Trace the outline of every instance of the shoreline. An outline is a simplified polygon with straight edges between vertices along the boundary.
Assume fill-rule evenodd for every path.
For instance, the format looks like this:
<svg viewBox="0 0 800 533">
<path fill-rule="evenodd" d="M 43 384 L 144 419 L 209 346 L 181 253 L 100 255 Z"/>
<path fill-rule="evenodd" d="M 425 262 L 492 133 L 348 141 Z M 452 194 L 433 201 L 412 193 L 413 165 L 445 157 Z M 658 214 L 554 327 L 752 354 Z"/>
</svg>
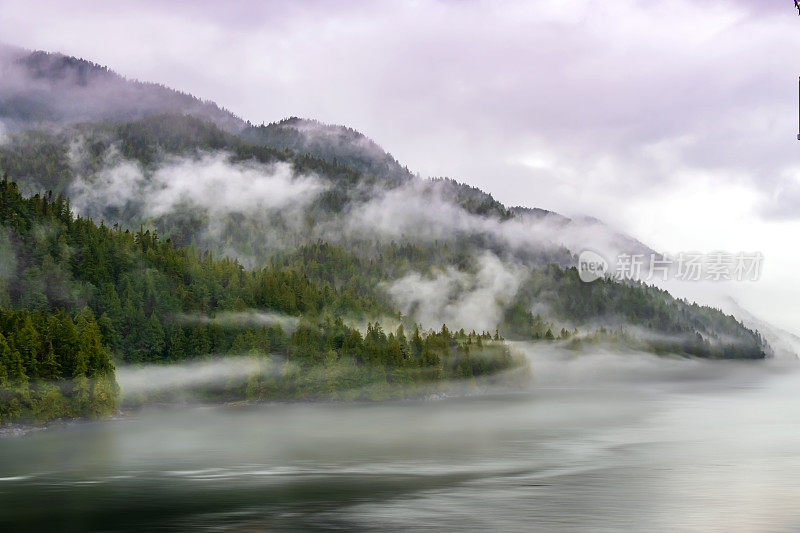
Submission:
<svg viewBox="0 0 800 533">
<path fill-rule="evenodd" d="M 178 409 L 196 407 L 249 408 L 258 406 L 281 405 L 323 404 L 338 405 L 367 405 L 391 403 L 402 403 L 435 402 L 461 398 L 470 398 L 495 394 L 510 395 L 522 394 L 521 390 L 510 390 L 494 391 L 472 391 L 455 394 L 451 392 L 444 392 L 432 393 L 416 397 L 375 400 L 357 400 L 310 398 L 246 400 L 232 400 L 217 402 L 210 401 L 184 402 L 152 402 L 134 406 L 125 407 L 106 417 L 98 418 L 59 418 L 39 424 L 22 422 L 8 422 L 0 424 L 0 442 L 7 439 L 21 438 L 36 432 L 62 428 L 84 423 L 122 420 L 136 415 L 138 412 L 152 408 L 157 409 Z"/>
<path fill-rule="evenodd" d="M 63 428 L 83 423 L 114 420 L 118 420 L 124 418 L 129 415 L 129 412 L 123 411 L 119 411 L 109 416 L 95 419 L 89 418 L 60 418 L 52 420 L 39 424 L 28 422 L 7 422 L 0 424 L 0 442 L 6 439 L 11 439 L 24 437 L 33 433 L 55 429 Z"/>
</svg>

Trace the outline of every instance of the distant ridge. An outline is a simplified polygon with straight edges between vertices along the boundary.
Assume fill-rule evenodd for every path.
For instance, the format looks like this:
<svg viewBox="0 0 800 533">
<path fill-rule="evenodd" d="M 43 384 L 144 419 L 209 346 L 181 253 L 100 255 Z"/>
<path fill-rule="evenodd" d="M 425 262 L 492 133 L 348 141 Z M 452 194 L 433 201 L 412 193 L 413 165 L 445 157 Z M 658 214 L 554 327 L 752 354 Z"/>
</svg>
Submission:
<svg viewBox="0 0 800 533">
<path fill-rule="evenodd" d="M 159 84 L 128 79 L 101 65 L 86 60 L 55 53 L 32 51 L 0 44 L 0 120 L 7 129 L 17 130 L 46 125 L 60 125 L 99 120 L 130 120 L 164 112 L 189 114 L 211 122 L 228 132 L 238 132 L 247 125 L 243 120 L 215 104 Z"/>
</svg>

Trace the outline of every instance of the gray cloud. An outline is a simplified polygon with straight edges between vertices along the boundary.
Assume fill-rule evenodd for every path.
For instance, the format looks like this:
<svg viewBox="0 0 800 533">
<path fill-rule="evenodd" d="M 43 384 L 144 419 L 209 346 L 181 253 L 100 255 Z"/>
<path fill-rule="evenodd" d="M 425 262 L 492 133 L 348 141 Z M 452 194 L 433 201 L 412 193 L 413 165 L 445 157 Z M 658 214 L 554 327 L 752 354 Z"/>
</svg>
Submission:
<svg viewBox="0 0 800 533">
<path fill-rule="evenodd" d="M 96 2 L 83 2 L 82 19 L 66 17 L 60 32 L 47 19 L 62 20 L 59 3 L 43 2 L 34 28 L 27 5 L 6 1 L 4 34 L 29 46 L 40 46 L 103 60 L 133 77 L 161 81 L 215 99 L 254 121 L 271 121 L 292 113 L 352 125 L 370 134 L 423 174 L 460 176 L 497 192 L 501 200 L 574 212 L 578 209 L 602 216 L 607 207 L 575 204 L 574 199 L 550 192 L 553 183 L 566 178 L 576 188 L 571 172 L 594 182 L 581 185 L 635 196 L 648 195 L 654 183 L 679 182 L 678 171 L 687 168 L 733 172 L 761 191 L 771 191 L 776 173 L 791 160 L 794 123 L 793 52 L 799 40 L 791 4 L 784 11 L 751 2 L 681 1 L 655 4 L 631 0 L 611 3 L 512 2 L 499 9 L 491 2 L 456 3 L 380 4 L 358 2 L 298 4 L 246 2 L 232 6 L 142 3 L 109 9 Z M 507 164 L 538 151 L 567 164 L 530 170 Z M 122 31 L 135 19 L 135 33 Z M 93 31 L 72 31 L 89 25 Z"/>
<path fill-rule="evenodd" d="M 523 213 L 506 220 L 470 213 L 454 202 L 452 190 L 443 181 L 411 180 L 402 186 L 388 190 L 377 188 L 370 191 L 370 200 L 355 207 L 341 226 L 338 220 L 335 229 L 329 230 L 325 237 L 332 240 L 343 233 L 354 237 L 407 240 L 431 242 L 478 235 L 486 237 L 488 241 L 511 251 L 523 254 L 537 252 L 550 253 L 548 262 L 561 262 L 566 258 L 558 252 L 565 249 L 577 254 L 586 249 L 596 249 L 608 257 L 615 257 L 620 253 L 649 252 L 645 246 L 616 232 L 596 220 L 586 218 L 568 219 L 556 215 L 544 216 Z"/>
</svg>

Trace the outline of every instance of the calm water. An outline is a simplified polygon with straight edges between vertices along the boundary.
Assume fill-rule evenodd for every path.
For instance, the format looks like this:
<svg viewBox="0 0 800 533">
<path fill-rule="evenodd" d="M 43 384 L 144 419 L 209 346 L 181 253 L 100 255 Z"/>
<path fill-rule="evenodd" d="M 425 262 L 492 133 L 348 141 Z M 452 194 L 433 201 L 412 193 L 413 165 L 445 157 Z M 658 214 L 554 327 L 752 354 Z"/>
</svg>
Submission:
<svg viewBox="0 0 800 533">
<path fill-rule="evenodd" d="M 407 530 L 608 531 L 800 531 L 800 369 L 791 364 L 716 364 L 601 355 L 578 360 L 553 357 L 535 362 L 536 380 L 529 392 L 434 401 L 367 405 L 278 404 L 241 407 L 195 407 L 145 411 L 124 419 L 74 425 L 0 441 L 0 532 L 38 529 L 115 531 Z"/>
</svg>

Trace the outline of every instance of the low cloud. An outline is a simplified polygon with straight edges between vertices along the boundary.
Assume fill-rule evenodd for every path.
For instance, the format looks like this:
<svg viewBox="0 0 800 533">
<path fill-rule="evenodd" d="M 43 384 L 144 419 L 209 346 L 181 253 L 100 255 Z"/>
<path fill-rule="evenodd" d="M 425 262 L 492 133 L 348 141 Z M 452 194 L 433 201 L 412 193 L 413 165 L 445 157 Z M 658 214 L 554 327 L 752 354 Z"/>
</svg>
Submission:
<svg viewBox="0 0 800 533">
<path fill-rule="evenodd" d="M 190 218 L 191 227 L 203 229 L 205 244 L 253 265 L 267 253 L 300 242 L 320 238 L 332 242 L 355 239 L 381 242 L 400 241 L 429 243 L 467 239 L 481 247 L 512 254 L 522 262 L 572 264 L 572 255 L 590 247 L 612 258 L 620 253 L 647 250 L 643 245 L 593 219 L 570 219 L 543 212 L 521 213 L 509 219 L 472 213 L 457 203 L 458 187 L 443 181 L 412 178 L 399 187 L 369 186 L 353 194 L 356 199 L 349 209 L 329 217 L 317 212 L 318 222 L 310 227 L 306 216 L 311 203 L 331 185 L 314 175 L 297 174 L 289 163 L 262 164 L 254 161 L 234 161 L 227 152 L 201 152 L 193 156 L 166 155 L 152 168 L 145 167 L 137 161 L 124 158 L 113 145 L 105 154 L 99 170 L 92 170 L 86 139 L 78 139 L 70 146 L 69 157 L 76 176 L 68 192 L 76 212 L 93 218 L 124 223 L 126 218 L 155 220 L 176 215 Z M 245 227 L 251 235 L 249 250 L 242 250 L 240 241 L 229 236 Z M 241 216 L 235 226 L 231 227 L 231 215 Z"/>
<path fill-rule="evenodd" d="M 289 163 L 263 164 L 251 161 L 232 162 L 230 154 L 224 152 L 202 153 L 194 157 L 166 156 L 164 161 L 152 172 L 144 169 L 138 162 L 119 158 L 113 150 L 108 156 L 109 164 L 96 174 L 80 177 L 71 185 L 70 196 L 76 209 L 80 212 L 90 211 L 100 206 L 124 207 L 131 202 L 141 202 L 145 216 L 156 217 L 173 212 L 177 207 L 203 208 L 213 217 L 231 212 L 256 213 L 306 205 L 326 187 L 315 177 L 295 174 Z"/>
<path fill-rule="evenodd" d="M 430 274 L 412 273 L 385 285 L 385 289 L 404 313 L 413 316 L 424 327 L 438 329 L 444 322 L 453 328 L 474 329 L 480 331 L 493 331 L 502 319 L 503 305 L 516 295 L 521 281 L 521 270 L 518 266 L 505 263 L 492 254 L 486 253 L 477 259 L 475 273 L 463 272 L 451 267 Z"/>
<path fill-rule="evenodd" d="M 165 215 L 181 205 L 198 206 L 208 209 L 212 217 L 231 212 L 256 213 L 291 207 L 303 207 L 325 188 L 316 178 L 295 174 L 289 163 L 279 163 L 264 165 L 253 162 L 230 163 L 230 155 L 224 153 L 204 154 L 198 158 L 170 160 L 154 173 L 146 190 L 147 200 L 147 213 L 152 216 Z"/>
<path fill-rule="evenodd" d="M 517 352 L 525 355 L 531 367 L 534 387 L 611 387 L 615 389 L 622 384 L 653 387 L 683 389 L 697 387 L 707 391 L 715 382 L 720 386 L 728 387 L 736 383 L 746 383 L 756 379 L 753 366 L 745 362 L 733 362 L 722 367 L 718 362 L 695 358 L 661 356 L 639 351 L 622 351 L 602 346 L 592 346 L 592 350 L 574 351 L 554 344 L 522 342 L 512 342 L 513 346 Z M 786 368 L 780 365 L 760 366 L 759 371 L 766 375 Z"/>
<path fill-rule="evenodd" d="M 200 386 L 223 385 L 232 380 L 243 380 L 252 375 L 279 371 L 271 366 L 270 359 L 254 357 L 229 357 L 205 361 L 168 365 L 127 366 L 116 370 L 116 378 L 124 395 L 129 396 L 163 391 L 176 392 Z"/>
<path fill-rule="evenodd" d="M 180 315 L 176 318 L 180 323 L 189 324 L 217 324 L 223 326 L 232 327 L 271 326 L 276 325 L 280 326 L 283 330 L 290 333 L 296 329 L 299 322 L 299 318 L 278 313 L 253 310 L 237 312 L 226 312 L 218 313 L 212 317 L 201 315 Z"/>
<path fill-rule="evenodd" d="M 375 189 L 370 192 L 371 199 L 355 207 L 344 224 L 344 233 L 359 238 L 430 242 L 482 236 L 488 246 L 502 247 L 529 260 L 537 256 L 541 262 L 572 263 L 565 250 L 577 254 L 586 249 L 597 250 L 610 258 L 623 253 L 644 253 L 652 251 L 641 243 L 612 229 L 597 220 L 589 218 L 569 219 L 552 213 L 540 212 L 521 213 L 513 218 L 502 220 L 494 216 L 483 216 L 469 212 L 456 202 L 452 190 L 439 181 L 416 179 L 391 190 Z"/>
<path fill-rule="evenodd" d="M 145 221 L 151 222 L 167 218 L 166 225 L 185 226 L 200 245 L 239 259 L 247 266 L 255 266 L 260 255 L 252 250 L 272 251 L 286 247 L 290 228 L 302 228 L 306 208 L 328 186 L 315 176 L 295 173 L 289 163 L 262 164 L 254 161 L 233 161 L 231 155 L 225 152 L 201 152 L 192 157 L 166 156 L 152 169 L 143 167 L 139 162 L 122 158 L 113 146 L 106 154 L 104 163 L 99 171 L 87 173 L 76 172 L 76 178 L 68 192 L 74 208 L 79 214 L 99 220 L 123 223 Z M 75 170 L 87 167 L 82 161 L 85 156 L 82 148 L 70 150 Z M 243 243 L 241 238 L 230 235 L 248 231 L 249 241 Z"/>
</svg>

